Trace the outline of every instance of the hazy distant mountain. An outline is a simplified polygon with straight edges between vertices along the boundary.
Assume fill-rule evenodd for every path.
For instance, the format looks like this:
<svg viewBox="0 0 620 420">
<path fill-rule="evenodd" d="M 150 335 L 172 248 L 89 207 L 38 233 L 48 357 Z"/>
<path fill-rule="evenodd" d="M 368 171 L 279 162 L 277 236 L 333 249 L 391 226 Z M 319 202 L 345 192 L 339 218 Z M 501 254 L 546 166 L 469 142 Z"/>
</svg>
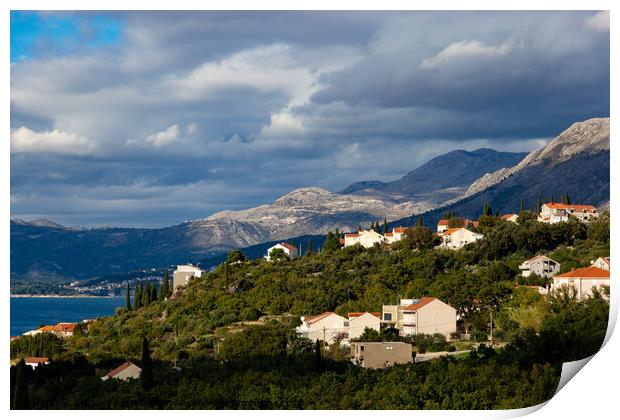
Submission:
<svg viewBox="0 0 620 420">
<path fill-rule="evenodd" d="M 409 200 L 413 200 L 419 203 L 424 202 L 428 205 L 437 205 L 461 195 L 466 191 L 470 184 L 485 174 L 515 165 L 525 157 L 528 153 L 521 153 L 499 152 L 491 149 L 481 148 L 470 152 L 462 150 L 456 150 L 437 157 L 429 161 L 398 180 L 392 182 L 364 181 L 355 183 L 344 189 L 341 193 L 374 196 L 387 194 L 394 197 Z"/>
<path fill-rule="evenodd" d="M 504 213 L 519 211 L 520 200 L 524 200 L 527 209 L 536 206 L 539 193 L 545 202 L 553 197 L 557 202 L 564 193 L 568 193 L 573 203 L 586 203 L 608 208 L 610 196 L 610 142 L 609 135 L 610 123 L 609 118 L 596 118 L 574 124 L 544 147 L 528 154 L 523 160 L 513 167 L 501 169 L 493 173 L 485 175 L 473 182 L 466 192 L 460 197 L 439 208 L 426 213 L 423 217 L 430 223 L 435 223 L 446 209 L 451 209 L 463 217 L 474 218 L 479 215 L 484 201 L 490 201 L 494 210 Z"/>
</svg>

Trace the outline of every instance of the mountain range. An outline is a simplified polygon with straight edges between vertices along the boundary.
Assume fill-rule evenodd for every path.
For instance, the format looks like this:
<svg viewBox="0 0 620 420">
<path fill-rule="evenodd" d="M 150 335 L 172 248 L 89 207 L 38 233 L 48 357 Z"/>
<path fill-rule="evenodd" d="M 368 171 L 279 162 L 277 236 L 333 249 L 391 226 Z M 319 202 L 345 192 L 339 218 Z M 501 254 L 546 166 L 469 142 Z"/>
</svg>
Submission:
<svg viewBox="0 0 620 420">
<path fill-rule="evenodd" d="M 604 205 L 609 204 L 609 118 L 597 118 L 574 124 L 546 146 L 529 154 L 502 152 L 486 149 L 470 151 L 456 150 L 432 159 L 395 182 L 363 181 L 355 183 L 337 193 L 316 187 L 300 188 L 281 197 L 272 203 L 240 211 L 223 211 L 205 218 L 158 229 L 102 228 L 68 228 L 43 219 L 33 221 L 11 220 L 11 280 L 88 278 L 150 267 L 159 267 L 191 261 L 216 261 L 231 248 L 251 249 L 254 254 L 267 247 L 259 245 L 276 241 L 324 234 L 331 230 L 351 231 L 386 218 L 395 224 L 412 224 L 421 213 L 426 223 L 434 224 L 447 208 L 464 217 L 477 217 L 484 201 L 491 202 L 495 211 L 516 212 L 522 199 L 530 206 L 535 205 L 540 193 L 545 200 L 568 192 L 573 201 Z"/>
</svg>

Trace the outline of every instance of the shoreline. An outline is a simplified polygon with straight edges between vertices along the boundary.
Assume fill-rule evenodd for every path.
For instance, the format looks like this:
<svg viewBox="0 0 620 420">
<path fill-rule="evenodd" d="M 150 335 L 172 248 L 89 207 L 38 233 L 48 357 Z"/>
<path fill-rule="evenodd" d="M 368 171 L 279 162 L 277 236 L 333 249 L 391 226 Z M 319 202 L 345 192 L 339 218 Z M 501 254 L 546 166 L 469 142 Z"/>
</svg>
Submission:
<svg viewBox="0 0 620 420">
<path fill-rule="evenodd" d="M 121 298 L 122 296 L 107 296 L 85 295 L 41 295 L 19 294 L 11 294 L 9 298 Z"/>
</svg>

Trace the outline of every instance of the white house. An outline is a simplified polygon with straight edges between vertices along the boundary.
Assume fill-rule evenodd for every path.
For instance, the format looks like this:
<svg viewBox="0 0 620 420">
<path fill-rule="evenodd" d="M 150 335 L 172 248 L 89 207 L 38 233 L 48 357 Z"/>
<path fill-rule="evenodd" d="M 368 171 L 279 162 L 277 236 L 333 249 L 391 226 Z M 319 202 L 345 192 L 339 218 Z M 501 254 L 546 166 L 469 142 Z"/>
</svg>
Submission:
<svg viewBox="0 0 620 420">
<path fill-rule="evenodd" d="M 518 217 L 518 215 L 516 214 L 506 214 L 501 216 L 501 219 L 509 222 L 516 223 L 517 223 Z"/>
<path fill-rule="evenodd" d="M 189 281 L 192 277 L 197 278 L 202 277 L 202 270 L 199 268 L 192 265 L 177 265 L 177 269 L 173 273 L 173 292 L 176 292 L 179 287 L 187 285 Z"/>
<path fill-rule="evenodd" d="M 442 240 L 441 244 L 437 247 L 442 248 L 455 249 L 459 249 L 466 245 L 466 244 L 476 242 L 484 237 L 484 235 L 472 232 L 467 229 L 463 228 L 450 228 L 439 234 Z"/>
<path fill-rule="evenodd" d="M 339 338 L 343 338 L 343 341 L 348 341 L 348 335 L 349 323 L 347 319 L 333 312 L 328 311 L 316 316 L 306 317 L 301 317 L 302 324 L 296 330 L 302 337 L 306 337 L 313 341 L 320 340 L 327 344 L 333 344 Z"/>
<path fill-rule="evenodd" d="M 267 250 L 267 254 L 264 259 L 270 260 L 270 255 L 272 251 L 272 250 L 279 249 L 283 250 L 284 253 L 291 259 L 297 258 L 298 256 L 298 249 L 294 246 L 290 244 L 286 243 L 280 243 L 271 247 Z"/>
<path fill-rule="evenodd" d="M 521 276 L 525 277 L 529 277 L 532 273 L 543 277 L 550 278 L 552 277 L 560 271 L 560 265 L 558 262 L 551 259 L 543 255 L 538 255 L 528 260 L 523 262 L 519 267 L 520 270 L 522 270 Z"/>
<path fill-rule="evenodd" d="M 123 380 L 126 381 L 130 379 L 138 379 L 140 376 L 141 370 L 142 369 L 130 361 L 127 361 L 113 370 L 109 372 L 101 378 L 102 380 L 113 379 Z"/>
<path fill-rule="evenodd" d="M 386 243 L 390 244 L 398 241 L 402 240 L 408 228 L 404 227 L 396 227 L 392 229 L 392 232 L 387 233 L 384 235 Z"/>
<path fill-rule="evenodd" d="M 605 270 L 610 271 L 610 258 L 608 257 L 599 257 L 596 261 L 591 261 L 591 265 Z"/>
<path fill-rule="evenodd" d="M 381 319 L 381 312 L 352 312 L 348 314 L 348 336 L 350 340 L 361 336 L 366 328 L 374 329 L 378 332 L 380 331 Z"/>
<path fill-rule="evenodd" d="M 594 266 L 589 267 L 574 269 L 569 272 L 554 276 L 551 290 L 555 291 L 563 287 L 572 287 L 577 293 L 576 298 L 579 300 L 591 295 L 593 288 L 599 288 L 603 286 L 610 287 L 610 271 Z"/>
<path fill-rule="evenodd" d="M 382 244 L 386 242 L 386 238 L 382 235 L 373 230 L 361 230 L 357 233 L 351 233 L 345 234 L 344 241 L 344 247 L 360 244 L 365 248 L 370 248 L 377 244 Z"/>
<path fill-rule="evenodd" d="M 401 336 L 420 334 L 430 334 L 439 333 L 445 336 L 449 339 L 451 333 L 457 330 L 456 324 L 457 316 L 455 309 L 440 300 L 433 297 L 426 297 L 419 299 L 401 299 L 399 305 L 383 305 L 382 324 L 386 327 L 393 327 L 399 330 Z"/>
<path fill-rule="evenodd" d="M 539 222 L 553 224 L 568 221 L 570 215 L 585 223 L 599 216 L 597 210 L 593 205 L 574 205 L 550 202 L 542 205 L 540 214 L 539 214 L 537 219 Z"/>
<path fill-rule="evenodd" d="M 437 233 L 442 233 L 448 230 L 449 229 L 450 221 L 449 219 L 440 219 L 437 225 Z M 478 221 L 474 220 L 466 219 L 459 219 L 462 227 L 466 227 L 471 223 L 472 226 L 476 228 L 478 227 Z M 452 222 L 455 223 L 455 221 Z"/>
</svg>

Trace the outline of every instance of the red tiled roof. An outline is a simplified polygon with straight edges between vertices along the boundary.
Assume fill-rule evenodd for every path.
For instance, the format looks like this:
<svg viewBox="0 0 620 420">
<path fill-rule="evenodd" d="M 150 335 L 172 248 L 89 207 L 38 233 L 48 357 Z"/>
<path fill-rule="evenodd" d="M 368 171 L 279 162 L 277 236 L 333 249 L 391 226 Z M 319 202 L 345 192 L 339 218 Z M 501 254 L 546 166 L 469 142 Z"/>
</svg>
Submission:
<svg viewBox="0 0 620 420">
<path fill-rule="evenodd" d="M 77 323 L 60 323 L 53 327 L 53 331 L 56 332 L 73 332 L 77 325 Z"/>
<path fill-rule="evenodd" d="M 557 209 L 571 210 L 578 211 L 585 211 L 583 210 L 592 211 L 596 211 L 595 207 L 591 205 L 578 205 L 566 204 L 550 202 L 551 203 L 545 203 L 546 206 L 550 208 Z"/>
<path fill-rule="evenodd" d="M 451 234 L 465 228 L 452 228 L 445 230 L 443 233 L 443 235 L 451 235 Z"/>
<path fill-rule="evenodd" d="M 327 311 L 323 313 L 315 316 L 307 317 L 303 320 L 309 324 L 320 321 L 320 320 L 325 318 L 335 313 L 333 312 Z"/>
<path fill-rule="evenodd" d="M 344 237 L 359 237 L 359 234 L 355 233 L 348 233 L 344 235 L 346 236 Z"/>
<path fill-rule="evenodd" d="M 378 318 L 380 318 L 381 314 L 380 312 L 369 312 L 365 311 L 367 312 L 352 312 L 348 313 L 347 317 L 350 319 L 352 318 L 356 318 L 365 314 L 368 313 Z"/>
<path fill-rule="evenodd" d="M 610 275 L 610 272 L 606 270 L 593 266 L 575 269 L 574 269 L 569 272 L 565 273 L 555 276 L 557 278 L 605 278 L 609 279 Z"/>
<path fill-rule="evenodd" d="M 404 308 L 406 310 L 417 310 L 431 302 L 437 299 L 433 297 L 424 297 L 419 300 L 419 302 L 415 303 Z"/>
<path fill-rule="evenodd" d="M 446 219 L 441 219 L 440 221 L 439 219 L 438 226 L 447 226 L 449 225 L 449 221 Z"/>
<path fill-rule="evenodd" d="M 501 218 L 502 220 L 506 220 L 514 216 L 519 216 L 516 214 L 504 214 L 506 215 L 502 215 Z"/>
<path fill-rule="evenodd" d="M 44 326 L 42 327 L 41 327 L 37 330 L 44 332 L 53 332 L 55 328 L 55 326 Z"/>
<path fill-rule="evenodd" d="M 393 233 L 387 233 L 383 236 L 390 237 L 394 236 Z"/>
<path fill-rule="evenodd" d="M 286 243 L 280 243 L 280 245 L 286 248 L 290 251 L 298 249 L 296 247 L 290 244 Z"/>
<path fill-rule="evenodd" d="M 25 363 L 36 364 L 42 363 L 44 364 L 50 361 L 48 357 L 26 357 L 25 359 Z"/>
<path fill-rule="evenodd" d="M 393 228 L 393 233 L 404 233 L 406 232 L 408 228 L 406 227 L 395 227 L 397 228 Z"/>
<path fill-rule="evenodd" d="M 130 361 L 126 361 L 126 362 L 104 375 L 110 378 L 113 378 L 129 367 L 135 364 Z"/>
</svg>

